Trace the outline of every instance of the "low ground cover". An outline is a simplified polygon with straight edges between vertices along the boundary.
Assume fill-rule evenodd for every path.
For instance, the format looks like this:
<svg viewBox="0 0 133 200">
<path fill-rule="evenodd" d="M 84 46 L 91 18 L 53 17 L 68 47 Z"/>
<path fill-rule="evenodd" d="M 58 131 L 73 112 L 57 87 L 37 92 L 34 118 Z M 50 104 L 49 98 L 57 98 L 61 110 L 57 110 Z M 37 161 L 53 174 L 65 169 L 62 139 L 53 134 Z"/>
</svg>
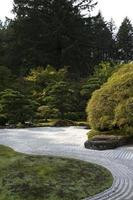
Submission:
<svg viewBox="0 0 133 200">
<path fill-rule="evenodd" d="M 109 171 L 102 167 L 92 164 L 76 160 L 60 158 L 55 157 L 39 156 L 31 156 L 23 154 L 17 153 L 9 148 L 8 147 L 0 146 L 0 200 L 46 200 L 79 200 L 96 194 L 105 190 L 111 187 L 113 178 Z"/>
</svg>

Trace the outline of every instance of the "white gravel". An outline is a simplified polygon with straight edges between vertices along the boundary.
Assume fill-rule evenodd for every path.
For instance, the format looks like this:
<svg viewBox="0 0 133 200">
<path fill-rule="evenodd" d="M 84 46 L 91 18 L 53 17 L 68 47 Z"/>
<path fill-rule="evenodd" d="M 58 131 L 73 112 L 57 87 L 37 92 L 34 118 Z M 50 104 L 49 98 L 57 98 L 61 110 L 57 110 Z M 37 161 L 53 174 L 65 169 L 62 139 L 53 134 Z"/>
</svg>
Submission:
<svg viewBox="0 0 133 200">
<path fill-rule="evenodd" d="M 85 199 L 98 200 L 133 200 L 133 147 L 131 146 L 118 148 L 113 150 L 101 151 L 97 151 L 89 150 L 84 148 L 84 143 L 87 139 L 87 135 L 88 130 L 81 127 L 55 128 L 41 128 L 19 129 L 0 129 L 0 144 L 8 146 L 19 152 L 30 154 L 43 155 L 51 155 L 60 156 L 79 159 L 84 161 L 91 162 L 101 165 L 109 169 L 114 177 L 114 181 L 112 187 L 106 191 L 99 194 L 92 198 Z"/>
</svg>

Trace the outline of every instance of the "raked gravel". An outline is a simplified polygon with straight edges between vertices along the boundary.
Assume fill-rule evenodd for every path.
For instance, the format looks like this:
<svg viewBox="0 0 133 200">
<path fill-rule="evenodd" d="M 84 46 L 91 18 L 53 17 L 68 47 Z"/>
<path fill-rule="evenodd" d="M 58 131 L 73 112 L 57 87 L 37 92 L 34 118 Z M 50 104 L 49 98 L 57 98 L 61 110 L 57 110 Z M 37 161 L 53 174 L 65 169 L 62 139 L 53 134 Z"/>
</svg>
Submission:
<svg viewBox="0 0 133 200">
<path fill-rule="evenodd" d="M 97 151 L 89 150 L 84 148 L 84 143 L 87 138 L 86 135 L 88 130 L 81 127 L 69 127 L 65 128 L 63 127 L 59 128 L 49 127 L 44 128 L 40 128 L 18 129 L 0 129 L 0 144 L 8 146 L 19 152 L 30 154 L 39 155 L 52 155 L 78 159 L 89 162 L 95 163 L 103 166 L 110 170 L 114 178 L 113 184 L 111 188 L 91 198 L 87 198 L 84 200 L 133 200 L 133 146 L 127 146 L 115 149 L 116 150 Z"/>
</svg>

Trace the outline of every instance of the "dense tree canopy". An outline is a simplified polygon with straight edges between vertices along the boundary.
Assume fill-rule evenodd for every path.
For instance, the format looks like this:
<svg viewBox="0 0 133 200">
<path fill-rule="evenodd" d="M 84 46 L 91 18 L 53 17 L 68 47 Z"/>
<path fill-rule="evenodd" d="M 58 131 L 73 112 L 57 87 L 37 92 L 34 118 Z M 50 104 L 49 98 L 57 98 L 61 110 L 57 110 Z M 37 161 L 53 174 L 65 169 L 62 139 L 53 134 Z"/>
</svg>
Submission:
<svg viewBox="0 0 133 200">
<path fill-rule="evenodd" d="M 28 67 L 42 66 L 46 66 L 49 64 L 55 67 L 58 69 L 64 66 L 71 66 L 73 71 L 83 73 L 87 72 L 90 55 L 89 42 L 88 37 L 88 33 L 85 27 L 85 19 L 81 14 L 81 10 L 88 9 L 92 8 L 94 5 L 92 0 L 81 1 L 73 0 L 57 0 L 46 0 L 44 1 L 40 0 L 36 1 L 32 1 L 14 0 L 14 12 L 16 15 L 13 25 L 13 29 L 15 34 L 16 42 L 14 48 L 19 50 L 16 55 L 19 59 L 19 63 L 13 63 L 16 65 Z"/>
<path fill-rule="evenodd" d="M 103 17 L 101 13 L 99 11 L 99 14 L 91 20 L 92 22 L 92 48 L 93 46 L 92 52 L 93 62 L 96 64 L 102 61 L 107 61 L 113 59 L 113 55 L 112 51 L 114 50 L 114 42 L 113 38 L 112 31 L 109 27 L 109 24 L 106 22 L 105 22 Z"/>
<path fill-rule="evenodd" d="M 95 9 L 96 4 L 96 0 L 14 0 L 14 6 L 13 11 L 15 15 L 14 20 L 6 19 L 5 23 L 0 22 L 0 93 L 1 97 L 0 104 L 0 120 L 2 124 L 11 119 L 15 119 L 15 113 L 13 117 L 14 107 L 18 114 L 22 110 L 31 113 L 33 112 L 34 120 L 50 120 L 47 118 L 63 118 L 80 120 L 85 118 L 85 109 L 87 102 L 91 97 L 93 92 L 101 87 L 118 67 L 121 62 L 127 62 L 132 60 L 133 48 L 133 28 L 130 20 L 126 17 L 122 23 L 117 33 L 112 18 L 108 23 L 104 18 L 100 12 L 96 16 L 92 16 L 91 10 Z M 22 122 L 21 117 L 30 121 L 30 115 L 18 115 L 18 121 Z M 36 112 L 30 103 L 33 99 L 37 104 Z M 13 104 L 18 99 L 19 103 Z M 26 105 L 30 106 L 27 109 Z M 8 108 L 9 112 L 7 113 Z"/>
<path fill-rule="evenodd" d="M 132 25 L 129 19 L 125 18 L 118 32 L 117 37 L 116 36 L 115 26 L 113 20 L 106 22 L 100 12 L 95 16 L 91 17 L 91 10 L 95 8 L 96 4 L 94 0 L 58 0 L 60 1 L 52 0 L 40 0 L 36 1 L 22 0 L 14 0 L 14 7 L 13 12 L 15 13 L 15 17 L 13 20 L 7 19 L 4 24 L 0 23 L 0 65 L 6 66 L 10 68 L 15 75 L 23 76 L 29 72 L 33 68 L 40 66 L 44 68 L 48 65 L 50 65 L 57 69 L 63 68 L 65 66 L 69 67 L 69 72 L 79 77 L 87 76 L 93 73 L 95 65 L 99 64 L 102 61 L 127 61 L 132 59 L 132 48 L 133 44 L 132 33 Z"/>
<path fill-rule="evenodd" d="M 11 87 L 11 85 L 13 77 L 10 70 L 6 67 L 2 66 L 0 66 L 0 91 L 2 91 L 6 89 L 7 88 Z"/>
</svg>

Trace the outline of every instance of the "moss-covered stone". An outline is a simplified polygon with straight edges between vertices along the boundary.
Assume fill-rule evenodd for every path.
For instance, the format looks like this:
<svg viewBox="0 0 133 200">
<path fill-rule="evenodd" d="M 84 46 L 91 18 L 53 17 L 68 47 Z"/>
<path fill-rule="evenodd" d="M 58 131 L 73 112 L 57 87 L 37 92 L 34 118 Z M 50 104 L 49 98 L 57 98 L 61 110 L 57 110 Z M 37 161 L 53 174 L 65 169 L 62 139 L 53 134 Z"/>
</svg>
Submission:
<svg viewBox="0 0 133 200">
<path fill-rule="evenodd" d="M 123 136 L 107 135 L 97 135 L 93 136 L 92 138 L 92 136 L 88 138 L 88 140 L 84 143 L 85 147 L 85 148 L 97 150 L 101 150 L 112 149 L 122 146 L 129 143 L 131 138 Z"/>
</svg>

